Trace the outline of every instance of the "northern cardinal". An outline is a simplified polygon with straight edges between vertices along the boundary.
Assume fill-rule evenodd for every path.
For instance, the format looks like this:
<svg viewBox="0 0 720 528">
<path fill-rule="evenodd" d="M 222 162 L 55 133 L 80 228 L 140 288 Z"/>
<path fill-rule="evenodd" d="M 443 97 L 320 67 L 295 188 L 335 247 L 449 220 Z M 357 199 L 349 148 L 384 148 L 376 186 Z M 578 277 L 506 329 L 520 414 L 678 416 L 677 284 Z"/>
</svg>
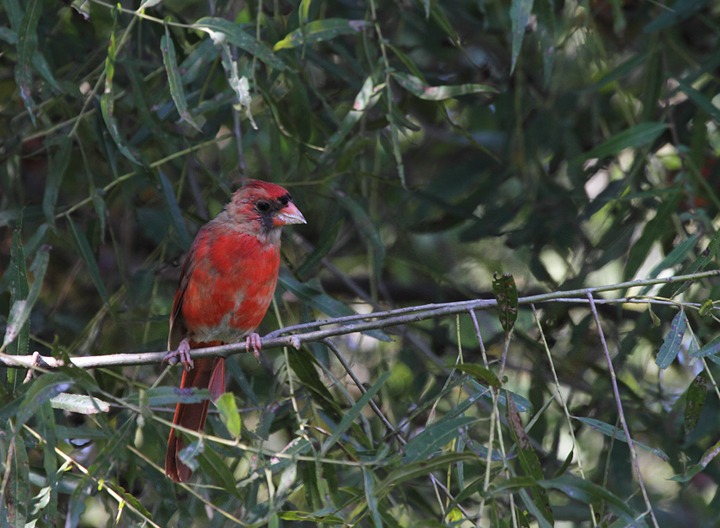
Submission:
<svg viewBox="0 0 720 528">
<path fill-rule="evenodd" d="M 281 186 L 257 180 L 246 180 L 245 185 L 235 193 L 231 201 L 219 215 L 200 229 L 187 255 L 171 312 L 167 359 L 173 364 L 179 357 L 185 368 L 180 389 L 208 388 L 214 401 L 225 392 L 225 362 L 223 358 L 202 358 L 193 363 L 188 354 L 189 350 L 245 340 L 258 358 L 261 338 L 254 331 L 261 322 L 273 297 L 278 275 L 280 259 L 280 229 L 283 225 L 306 223 L 303 216 L 291 200 L 291 195 Z M 173 428 L 169 437 L 165 467 L 166 475 L 176 482 L 185 482 L 191 477 L 191 470 L 177 458 L 185 444 Z M 206 399 L 203 403 L 177 404 L 173 424 L 197 431 L 204 429 L 209 403 Z"/>
</svg>

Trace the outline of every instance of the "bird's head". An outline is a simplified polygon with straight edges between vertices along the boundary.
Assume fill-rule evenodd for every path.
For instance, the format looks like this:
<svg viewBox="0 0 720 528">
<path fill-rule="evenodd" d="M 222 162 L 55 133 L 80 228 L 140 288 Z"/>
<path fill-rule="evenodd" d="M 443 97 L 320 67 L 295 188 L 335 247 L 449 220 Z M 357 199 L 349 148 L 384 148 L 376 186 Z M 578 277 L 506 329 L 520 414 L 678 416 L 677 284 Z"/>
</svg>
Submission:
<svg viewBox="0 0 720 528">
<path fill-rule="evenodd" d="M 237 223 L 245 226 L 250 230 L 259 234 L 268 234 L 273 231 L 278 231 L 280 227 L 290 224 L 305 224 L 306 221 L 302 214 L 294 204 L 288 191 L 279 185 L 258 180 L 245 180 L 243 187 L 236 191 L 226 209 L 231 219 Z"/>
</svg>

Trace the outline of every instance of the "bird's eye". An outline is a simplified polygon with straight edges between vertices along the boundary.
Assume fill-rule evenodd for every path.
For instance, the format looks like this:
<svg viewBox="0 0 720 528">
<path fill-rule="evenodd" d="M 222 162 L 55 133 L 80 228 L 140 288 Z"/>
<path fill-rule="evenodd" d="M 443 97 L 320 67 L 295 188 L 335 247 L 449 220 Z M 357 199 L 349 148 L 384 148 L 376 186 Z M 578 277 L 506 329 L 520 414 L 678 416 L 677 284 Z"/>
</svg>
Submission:
<svg viewBox="0 0 720 528">
<path fill-rule="evenodd" d="M 257 210 L 262 213 L 267 212 L 270 210 L 270 206 L 269 202 L 265 201 L 258 201 L 256 205 Z"/>
</svg>

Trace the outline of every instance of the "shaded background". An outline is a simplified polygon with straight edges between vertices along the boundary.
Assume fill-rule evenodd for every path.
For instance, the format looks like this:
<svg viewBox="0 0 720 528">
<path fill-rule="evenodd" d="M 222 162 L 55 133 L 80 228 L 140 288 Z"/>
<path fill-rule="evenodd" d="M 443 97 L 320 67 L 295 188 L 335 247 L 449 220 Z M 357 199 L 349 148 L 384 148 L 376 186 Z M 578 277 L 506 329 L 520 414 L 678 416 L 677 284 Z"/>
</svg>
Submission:
<svg viewBox="0 0 720 528">
<path fill-rule="evenodd" d="M 74 2 L 72 6 L 37 0 L 3 0 L 0 15 L 0 326 L 12 319 L 17 301 L 38 295 L 27 322 L 3 353 L 82 356 L 164 350 L 169 313 L 183 258 L 197 229 L 221 210 L 244 176 L 284 184 L 309 222 L 284 233 L 282 274 L 275 301 L 259 333 L 315 318 L 491 296 L 492 273 L 512 272 L 521 296 L 716 268 L 718 195 L 720 11 L 714 2 L 559 1 L 257 2 L 150 1 L 141 18 L 137 3 Z M 169 428 L 155 418 L 170 420 L 179 373 L 173 368 L 156 386 L 162 367 L 98 369 L 85 374 L 69 371 L 24 382 L 25 372 L 3 370 L 0 393 L 3 514 L 12 524 L 104 526 L 119 514 L 112 488 L 160 526 L 223 526 L 234 522 L 219 511 L 250 524 L 292 525 L 306 519 L 379 525 L 475 523 L 482 502 L 483 526 L 539 525 L 522 492 L 538 498 L 537 485 L 520 480 L 490 493 L 512 475 L 529 474 L 517 459 L 493 464 L 489 488 L 483 482 L 492 402 L 487 394 L 468 409 L 458 407 L 483 387 L 438 365 L 484 362 L 472 320 L 464 314 L 386 330 L 391 342 L 356 333 L 334 341 L 358 378 L 369 388 L 390 371 L 375 400 L 407 440 L 440 422 L 440 438 L 419 436 L 414 459 L 368 409 L 327 453 L 320 448 L 361 394 L 324 344 L 297 351 L 267 351 L 262 365 L 241 355 L 229 360 L 229 385 L 243 414 L 241 441 L 265 454 L 205 442 L 195 481 L 210 485 L 191 494 L 167 480 L 160 469 Z M 612 304 L 599 307 L 632 436 L 653 451 L 638 449 L 647 490 L 661 526 L 715 526 L 719 523 L 718 468 L 714 461 L 688 482 L 667 481 L 698 462 L 720 437 L 714 348 L 704 349 L 710 361 L 690 361 L 688 354 L 712 342 L 718 325 L 712 310 L 698 306 L 718 296 L 717 281 L 705 279 L 679 293 L 676 285 L 629 292 L 682 302 L 688 328 L 674 345 L 665 339 L 679 305 Z M 592 488 L 583 499 L 549 491 L 556 526 L 591 526 L 588 497 L 599 522 L 622 519 L 622 502 L 637 516 L 646 510 L 625 442 L 612 437 L 619 418 L 597 329 L 587 306 L 558 301 L 537 306 L 562 395 L 573 416 L 597 420 L 607 428 L 571 421 L 579 447 L 574 448 L 533 312 L 522 306 L 507 357 L 506 388 L 522 397 L 521 413 L 545 479 L 578 474 L 578 456 Z M 477 313 L 491 369 L 497 373 L 505 335 L 494 311 Z M 60 408 L 51 398 L 62 392 L 94 396 L 111 404 L 108 412 Z M 280 463 L 268 456 L 292 442 L 307 460 Z M 663 342 L 680 359 L 661 371 L 654 363 Z M 413 464 L 442 452 L 448 458 L 432 475 Z M 64 467 L 56 447 L 90 469 L 90 477 Z M 230 431 L 214 413 L 207 433 L 231 439 Z M 139 525 L 142 516 L 124 507 L 118 524 Z M 512 452 L 513 438 L 503 424 L 505 451 Z M 613 299 L 629 293 L 617 290 L 602 295 Z"/>
</svg>

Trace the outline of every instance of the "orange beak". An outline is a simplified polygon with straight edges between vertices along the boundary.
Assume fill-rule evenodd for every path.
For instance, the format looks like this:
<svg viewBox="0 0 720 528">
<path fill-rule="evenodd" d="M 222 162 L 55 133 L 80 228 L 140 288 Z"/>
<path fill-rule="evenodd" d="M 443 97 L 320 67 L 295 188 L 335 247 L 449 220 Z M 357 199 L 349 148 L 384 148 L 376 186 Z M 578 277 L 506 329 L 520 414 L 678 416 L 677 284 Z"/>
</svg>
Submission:
<svg viewBox="0 0 720 528">
<path fill-rule="evenodd" d="M 304 217 L 297 207 L 291 202 L 290 202 L 274 217 L 273 222 L 275 226 L 280 226 L 292 224 L 305 224 L 307 223 Z"/>
</svg>

